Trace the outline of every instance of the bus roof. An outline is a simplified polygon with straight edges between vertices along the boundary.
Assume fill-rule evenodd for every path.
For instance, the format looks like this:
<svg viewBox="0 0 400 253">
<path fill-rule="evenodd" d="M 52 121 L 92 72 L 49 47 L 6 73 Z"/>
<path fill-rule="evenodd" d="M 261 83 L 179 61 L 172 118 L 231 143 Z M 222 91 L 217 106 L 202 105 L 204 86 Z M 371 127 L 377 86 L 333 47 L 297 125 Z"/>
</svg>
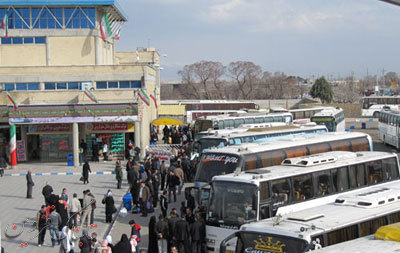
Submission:
<svg viewBox="0 0 400 253">
<path fill-rule="evenodd" d="M 285 125 L 281 126 L 272 127 L 264 128 L 251 128 L 246 130 L 240 131 L 230 131 L 222 132 L 224 131 L 215 130 L 214 135 L 210 135 L 201 138 L 209 139 L 232 138 L 242 137 L 249 136 L 254 136 L 284 132 L 298 132 L 306 130 L 327 130 L 326 126 L 322 125 L 315 125 L 311 126 L 303 125 Z"/>
<path fill-rule="evenodd" d="M 374 239 L 375 235 L 370 235 L 364 237 L 336 244 L 326 247 L 324 247 L 317 252 L 321 253 L 328 252 L 332 253 L 355 252 L 370 252 L 389 253 L 400 252 L 400 243 L 394 241 Z"/>
<path fill-rule="evenodd" d="M 311 118 L 318 117 L 326 117 L 333 116 L 340 112 L 343 112 L 343 109 L 341 108 L 327 107 L 329 108 L 325 108 L 321 111 L 312 116 Z"/>
<path fill-rule="evenodd" d="M 369 139 L 371 138 L 368 134 L 359 132 L 330 132 L 328 133 L 318 133 L 311 136 L 291 137 L 281 139 L 278 141 L 262 143 L 246 143 L 238 145 L 233 145 L 215 149 L 205 152 L 205 154 L 210 153 L 221 154 L 242 155 L 247 154 L 256 153 L 269 150 L 275 150 L 284 148 L 310 144 L 311 143 L 321 143 L 330 141 L 348 139 L 364 137 Z"/>
<path fill-rule="evenodd" d="M 361 152 L 337 151 L 333 151 L 307 156 L 286 159 L 281 166 L 279 165 L 240 172 L 237 176 L 235 173 L 213 177 L 212 181 L 223 181 L 259 184 L 260 182 L 293 176 L 305 174 L 313 172 L 335 168 L 371 161 L 378 159 L 382 159 L 394 157 L 397 157 L 396 154 L 385 152 L 369 152 L 365 151 Z M 317 164 L 319 165 L 302 165 L 307 163 Z M 291 161 L 291 164 L 284 165 L 286 161 Z"/>
<path fill-rule="evenodd" d="M 344 227 L 371 219 L 373 217 L 381 217 L 400 209 L 400 184 L 398 180 L 381 186 L 368 187 L 361 190 L 352 192 L 339 196 L 335 202 L 304 210 L 287 214 L 280 218 L 271 218 L 258 222 L 243 225 L 240 230 L 264 233 L 280 234 L 308 240 L 312 237 L 322 233 L 336 230 Z"/>
<path fill-rule="evenodd" d="M 231 118 L 233 119 L 241 117 L 245 117 L 264 116 L 277 116 L 290 115 L 291 117 L 291 113 L 286 112 L 280 113 L 275 113 L 259 112 L 256 112 L 252 113 L 238 113 L 228 114 L 218 115 L 204 116 L 197 118 L 200 119 L 205 119 L 214 120 Z"/>
<path fill-rule="evenodd" d="M 234 103 L 241 104 L 247 104 L 251 103 L 256 104 L 256 103 L 249 101 L 243 100 L 245 101 L 235 100 L 163 100 L 162 99 L 161 104 L 236 104 Z"/>
<path fill-rule="evenodd" d="M 370 96 L 362 97 L 362 99 L 371 98 L 400 98 L 400 96 L 396 95 L 398 96 L 378 96 L 372 95 Z"/>
</svg>

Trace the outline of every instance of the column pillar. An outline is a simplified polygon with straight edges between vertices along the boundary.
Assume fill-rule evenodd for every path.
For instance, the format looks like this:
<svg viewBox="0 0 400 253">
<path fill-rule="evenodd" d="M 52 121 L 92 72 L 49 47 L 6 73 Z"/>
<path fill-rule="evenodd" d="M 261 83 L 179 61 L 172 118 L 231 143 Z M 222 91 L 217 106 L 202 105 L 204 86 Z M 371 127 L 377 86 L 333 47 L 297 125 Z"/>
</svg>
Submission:
<svg viewBox="0 0 400 253">
<path fill-rule="evenodd" d="M 78 123 L 74 122 L 73 125 L 73 156 L 74 166 L 75 168 L 79 168 L 79 130 Z"/>
<path fill-rule="evenodd" d="M 10 125 L 10 146 L 9 144 L 10 150 L 10 160 L 12 170 L 17 168 L 17 160 L 16 143 L 16 126 L 14 125 Z"/>
<path fill-rule="evenodd" d="M 141 144 L 141 136 L 140 132 L 141 130 L 141 126 L 140 121 L 135 121 L 134 124 L 134 131 L 135 143 L 135 147 L 138 147 L 142 149 Z"/>
</svg>

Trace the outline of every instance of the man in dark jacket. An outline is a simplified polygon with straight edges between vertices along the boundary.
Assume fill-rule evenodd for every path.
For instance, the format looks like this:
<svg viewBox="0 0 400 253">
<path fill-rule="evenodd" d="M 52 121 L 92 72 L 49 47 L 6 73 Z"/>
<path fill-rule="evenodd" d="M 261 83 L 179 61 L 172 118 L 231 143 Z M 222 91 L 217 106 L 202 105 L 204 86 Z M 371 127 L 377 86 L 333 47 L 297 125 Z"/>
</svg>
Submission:
<svg viewBox="0 0 400 253">
<path fill-rule="evenodd" d="M 141 185 L 139 191 L 138 197 L 137 199 L 140 204 L 140 207 L 142 212 L 142 216 L 145 217 L 147 216 L 147 207 L 146 202 L 150 200 L 151 196 L 149 188 L 145 185 L 145 182 L 141 182 Z"/>
<path fill-rule="evenodd" d="M 46 206 L 42 204 L 41 208 L 37 214 L 36 221 L 36 228 L 38 231 L 38 247 L 41 247 L 44 242 L 46 232 L 47 222 Z"/>
<path fill-rule="evenodd" d="M 32 189 L 34 185 L 34 183 L 31 176 L 31 171 L 29 170 L 26 176 L 27 184 L 27 194 L 26 198 L 31 199 L 32 197 Z"/>
<path fill-rule="evenodd" d="M 187 221 L 185 220 L 185 216 L 181 216 L 180 220 L 176 222 L 175 227 L 175 231 L 174 236 L 177 242 L 178 249 L 180 253 L 189 253 L 189 246 L 190 234 L 189 225 Z"/>
<path fill-rule="evenodd" d="M 168 187 L 168 200 L 170 204 L 171 202 L 172 193 L 174 197 L 174 202 L 176 202 L 176 186 L 179 185 L 179 178 L 175 175 L 173 171 L 170 171 L 168 176 L 167 179 L 167 183 L 166 187 Z"/>
<path fill-rule="evenodd" d="M 0 159 L 0 176 L 2 177 L 4 175 L 4 171 L 7 167 L 7 163 L 4 157 L 1 156 Z"/>
<path fill-rule="evenodd" d="M 159 216 L 159 220 L 156 224 L 156 232 L 158 236 L 158 242 L 157 240 L 159 253 L 163 253 L 168 252 L 168 248 L 169 232 L 168 224 L 165 220 L 164 216 L 162 215 Z"/>
<path fill-rule="evenodd" d="M 170 248 L 173 241 L 174 243 L 175 239 L 175 231 L 176 223 L 179 219 L 177 215 L 177 211 L 176 208 L 173 208 L 170 213 L 170 216 L 168 216 L 168 220 L 169 234 L 172 239 L 167 242 L 171 244 L 168 245 L 168 248 Z"/>
<path fill-rule="evenodd" d="M 133 184 L 138 180 L 139 180 L 139 176 L 137 172 L 132 168 L 134 167 L 130 168 L 127 172 L 127 179 L 130 187 L 132 187 Z"/>
<path fill-rule="evenodd" d="M 191 226 L 190 231 L 192 243 L 192 252 L 195 253 L 201 253 L 202 251 L 202 244 L 204 240 L 205 236 L 205 229 L 204 224 L 200 219 L 198 215 L 195 216 L 195 221 Z"/>
</svg>

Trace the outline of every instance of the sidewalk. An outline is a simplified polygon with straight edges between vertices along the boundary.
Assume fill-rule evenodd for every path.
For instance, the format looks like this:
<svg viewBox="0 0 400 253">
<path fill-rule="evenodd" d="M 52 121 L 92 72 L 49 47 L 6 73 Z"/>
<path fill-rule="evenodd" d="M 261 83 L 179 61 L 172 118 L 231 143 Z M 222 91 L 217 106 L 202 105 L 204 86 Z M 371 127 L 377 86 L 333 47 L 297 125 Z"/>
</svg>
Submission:
<svg viewBox="0 0 400 253">
<path fill-rule="evenodd" d="M 38 173 L 81 173 L 83 165 L 78 167 L 77 169 L 71 166 L 67 166 L 67 162 L 51 162 L 47 163 L 37 162 L 25 162 L 23 163 L 19 163 L 16 169 L 9 169 L 5 170 L 5 174 L 26 174 L 28 170 L 31 170 L 32 174 Z M 92 173 L 97 172 L 113 172 L 115 167 L 115 161 L 108 161 L 104 162 L 102 161 L 100 162 L 89 162 Z M 122 161 L 123 169 L 125 166 L 126 162 Z M 51 175 L 57 175 L 53 174 Z"/>
</svg>

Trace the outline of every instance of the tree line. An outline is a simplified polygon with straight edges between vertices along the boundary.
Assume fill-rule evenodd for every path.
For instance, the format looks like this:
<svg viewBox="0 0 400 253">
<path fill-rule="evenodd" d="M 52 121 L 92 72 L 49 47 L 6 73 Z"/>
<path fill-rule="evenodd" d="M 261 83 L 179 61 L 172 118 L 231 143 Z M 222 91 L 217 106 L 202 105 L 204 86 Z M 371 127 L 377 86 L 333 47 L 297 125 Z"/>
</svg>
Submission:
<svg viewBox="0 0 400 253">
<path fill-rule="evenodd" d="M 329 82 L 325 77 L 321 77 L 315 80 L 310 80 L 297 76 L 291 76 L 281 72 L 272 73 L 268 71 L 264 71 L 260 66 L 250 61 L 238 61 L 232 62 L 225 66 L 222 62 L 204 60 L 183 67 L 178 73 L 181 79 L 181 83 L 172 90 L 162 90 L 162 99 L 193 99 L 232 100 L 285 99 L 302 98 L 306 96 L 310 96 L 316 98 L 320 98 L 322 102 L 328 103 L 332 102 L 339 103 L 358 103 L 367 90 L 372 90 L 377 83 L 382 88 L 389 88 L 393 94 L 398 94 L 400 91 L 399 86 L 400 80 L 399 75 L 394 72 L 389 72 L 380 77 L 368 75 L 358 80 L 355 79 L 353 75 L 344 78 L 339 81 Z"/>
</svg>

